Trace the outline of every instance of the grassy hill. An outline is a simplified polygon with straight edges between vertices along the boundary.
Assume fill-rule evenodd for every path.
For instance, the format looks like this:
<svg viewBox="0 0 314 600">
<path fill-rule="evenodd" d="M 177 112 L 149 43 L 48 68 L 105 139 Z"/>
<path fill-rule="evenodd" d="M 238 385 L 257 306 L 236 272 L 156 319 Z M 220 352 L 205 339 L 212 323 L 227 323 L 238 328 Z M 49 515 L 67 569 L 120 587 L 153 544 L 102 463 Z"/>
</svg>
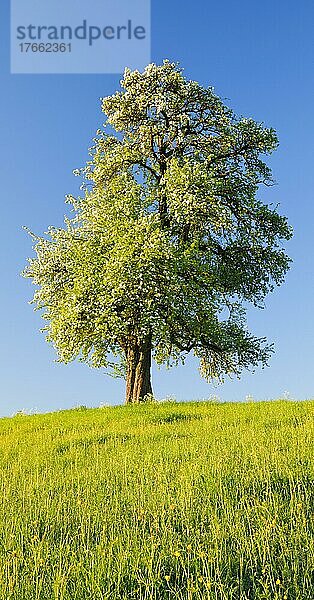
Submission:
<svg viewBox="0 0 314 600">
<path fill-rule="evenodd" d="M 237 600 L 314 600 L 314 402 L 273 402 L 237 404 L 189 403 L 185 404 L 167 403 L 143 406 L 72 410 L 43 415 L 23 416 L 0 420 L 0 600 L 122 600 L 126 599 Z"/>
</svg>

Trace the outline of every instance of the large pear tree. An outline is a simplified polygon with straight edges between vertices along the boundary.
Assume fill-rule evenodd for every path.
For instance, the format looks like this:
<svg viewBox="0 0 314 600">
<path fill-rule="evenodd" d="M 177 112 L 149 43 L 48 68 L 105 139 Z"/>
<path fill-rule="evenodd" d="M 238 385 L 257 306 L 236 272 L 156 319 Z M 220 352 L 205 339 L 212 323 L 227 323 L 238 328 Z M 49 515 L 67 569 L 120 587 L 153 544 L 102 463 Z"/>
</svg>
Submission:
<svg viewBox="0 0 314 600">
<path fill-rule="evenodd" d="M 264 296 L 282 282 L 290 262 L 281 244 L 292 236 L 286 218 L 257 197 L 263 185 L 272 185 L 271 171 L 261 157 L 269 155 L 278 145 L 275 131 L 249 118 L 237 118 L 213 91 L 185 78 L 178 65 L 165 61 L 161 66 L 149 64 L 143 72 L 125 70 L 121 91 L 102 99 L 102 109 L 107 118 L 103 130 L 98 130 L 86 167 L 76 172 L 83 178 L 81 198 L 66 197 L 74 209 L 62 228 L 50 227 L 44 238 L 33 235 L 36 257 L 30 259 L 24 273 L 37 286 L 33 301 L 38 309 L 42 309 L 48 341 L 53 343 L 60 361 L 67 362 L 79 358 L 94 367 L 103 367 L 114 372 L 126 370 L 126 403 L 139 403 L 151 396 L 151 361 L 153 357 L 157 364 L 179 364 L 192 352 L 200 360 L 200 373 L 209 381 L 233 374 L 238 376 L 243 369 L 265 364 L 273 348 L 247 331 L 246 308 L 251 305 L 262 308 Z"/>
</svg>

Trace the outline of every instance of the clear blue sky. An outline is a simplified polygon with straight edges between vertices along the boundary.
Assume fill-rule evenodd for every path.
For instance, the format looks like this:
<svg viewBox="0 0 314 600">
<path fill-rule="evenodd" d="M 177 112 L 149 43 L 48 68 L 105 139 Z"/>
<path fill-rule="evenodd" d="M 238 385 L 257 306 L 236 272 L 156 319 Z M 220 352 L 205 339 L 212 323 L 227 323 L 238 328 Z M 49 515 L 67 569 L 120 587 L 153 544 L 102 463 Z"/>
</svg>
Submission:
<svg viewBox="0 0 314 600">
<path fill-rule="evenodd" d="M 252 117 L 277 129 L 281 146 L 270 161 L 278 186 L 262 193 L 267 202 L 280 202 L 280 212 L 287 215 L 296 232 L 287 249 L 294 262 L 284 285 L 266 299 L 266 310 L 249 312 L 249 325 L 252 331 L 274 342 L 276 350 L 269 368 L 227 383 L 215 389 L 199 377 L 196 363 L 189 361 L 185 367 L 167 372 L 153 369 L 154 390 L 158 398 L 174 394 L 179 400 L 198 399 L 217 394 L 224 400 L 243 400 L 249 393 L 257 399 L 280 397 L 286 392 L 298 399 L 314 397 L 313 359 L 314 351 L 314 282 L 313 277 L 314 167 L 313 103 L 314 97 L 314 6 L 312 1 L 304 0 L 300 3 L 283 0 L 209 2 L 205 0 L 191 3 L 174 0 L 152 0 L 152 60 L 158 63 L 167 58 L 181 62 L 187 77 L 212 86 L 238 114 Z M 54 353 L 39 332 L 41 319 L 27 303 L 32 293 L 31 284 L 19 276 L 27 256 L 31 256 L 31 241 L 20 227 L 25 224 L 40 234 L 50 225 L 61 225 L 66 208 L 64 201 L 65 193 L 77 193 L 78 182 L 71 170 L 84 165 L 92 137 L 103 121 L 99 98 L 112 93 L 118 88 L 120 76 L 96 75 L 9 75 L 9 7 L 6 0 L 2 7 L 0 48 L 1 214 L 1 394 L 0 415 L 9 415 L 19 410 L 48 411 L 82 404 L 97 406 L 102 403 L 118 404 L 123 401 L 123 384 L 81 364 L 61 365 L 54 363 Z"/>
</svg>

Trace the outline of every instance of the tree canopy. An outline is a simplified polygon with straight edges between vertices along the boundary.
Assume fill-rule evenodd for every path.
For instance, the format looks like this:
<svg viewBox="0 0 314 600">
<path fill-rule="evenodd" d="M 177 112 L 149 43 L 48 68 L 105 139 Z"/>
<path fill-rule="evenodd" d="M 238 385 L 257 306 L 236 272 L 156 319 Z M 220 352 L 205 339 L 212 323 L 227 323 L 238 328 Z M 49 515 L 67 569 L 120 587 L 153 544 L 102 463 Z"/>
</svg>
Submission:
<svg viewBox="0 0 314 600">
<path fill-rule="evenodd" d="M 266 364 L 272 347 L 248 331 L 246 323 L 246 306 L 261 307 L 266 294 L 282 283 L 290 261 L 281 243 L 292 236 L 287 219 L 257 197 L 262 185 L 268 186 L 273 183 L 270 167 L 260 157 L 270 155 L 279 143 L 275 131 L 249 118 L 238 118 L 213 91 L 185 78 L 179 65 L 164 61 L 162 65 L 149 64 L 143 72 L 126 69 L 120 91 L 102 100 L 102 109 L 107 118 L 104 128 L 97 132 L 86 166 L 75 173 L 83 177 L 82 197 L 66 197 L 74 211 L 61 228 L 50 227 L 45 237 L 34 236 L 36 257 L 31 259 L 23 274 L 31 278 L 37 287 L 33 301 L 38 309 L 43 309 L 47 339 L 55 346 L 60 361 L 67 362 L 79 358 L 93 366 L 116 370 L 119 364 L 126 364 L 127 402 L 139 402 L 152 392 L 150 377 L 151 355 L 158 364 L 178 364 L 191 352 L 200 360 L 200 373 L 209 381 L 229 375 L 239 375 L 243 369 Z"/>
</svg>

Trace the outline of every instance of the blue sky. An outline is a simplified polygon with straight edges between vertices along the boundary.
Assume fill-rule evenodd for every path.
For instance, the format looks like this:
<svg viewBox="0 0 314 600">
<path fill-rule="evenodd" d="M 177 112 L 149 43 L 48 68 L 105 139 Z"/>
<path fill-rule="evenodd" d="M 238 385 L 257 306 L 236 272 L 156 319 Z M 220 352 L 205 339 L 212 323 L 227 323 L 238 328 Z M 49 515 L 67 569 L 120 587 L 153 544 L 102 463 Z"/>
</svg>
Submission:
<svg viewBox="0 0 314 600">
<path fill-rule="evenodd" d="M 239 115 L 250 116 L 276 129 L 281 145 L 270 161 L 278 185 L 259 194 L 268 202 L 280 202 L 280 212 L 287 215 L 296 232 L 286 248 L 294 261 L 285 283 L 267 298 L 265 311 L 249 311 L 249 325 L 251 330 L 275 343 L 275 352 L 268 368 L 229 382 L 216 388 L 205 383 L 199 376 L 196 363 L 190 359 L 185 367 L 169 371 L 153 369 L 154 392 L 158 398 L 173 394 L 179 400 L 206 398 L 214 394 L 226 401 L 243 400 L 248 394 L 257 399 L 274 398 L 289 393 L 291 397 L 299 399 L 314 397 L 313 363 L 314 337 L 313 223 L 314 219 L 313 118 L 314 80 L 313 71 L 314 8 L 312 2 L 304 0 L 299 4 L 281 0 L 257 2 L 227 0 L 223 3 L 200 0 L 192 4 L 179 1 L 152 0 L 152 61 L 159 63 L 165 58 L 181 62 L 187 77 L 213 87 Z M 0 415 L 9 415 L 17 411 L 50 411 L 82 404 L 97 406 L 102 403 L 117 404 L 123 402 L 124 384 L 82 364 L 61 365 L 54 363 L 55 355 L 39 332 L 41 320 L 28 304 L 33 291 L 30 283 L 19 276 L 27 256 L 31 256 L 31 241 L 20 227 L 26 225 L 40 234 L 50 225 L 61 225 L 67 208 L 64 204 L 64 194 L 77 192 L 78 183 L 71 170 L 84 165 L 91 140 L 103 120 L 99 98 L 111 94 L 118 88 L 121 76 L 97 75 L 10 75 L 9 70 L 9 6 L 7 1 L 2 5 L 0 49 L 0 84 L 1 246 L 1 394 Z"/>
</svg>

